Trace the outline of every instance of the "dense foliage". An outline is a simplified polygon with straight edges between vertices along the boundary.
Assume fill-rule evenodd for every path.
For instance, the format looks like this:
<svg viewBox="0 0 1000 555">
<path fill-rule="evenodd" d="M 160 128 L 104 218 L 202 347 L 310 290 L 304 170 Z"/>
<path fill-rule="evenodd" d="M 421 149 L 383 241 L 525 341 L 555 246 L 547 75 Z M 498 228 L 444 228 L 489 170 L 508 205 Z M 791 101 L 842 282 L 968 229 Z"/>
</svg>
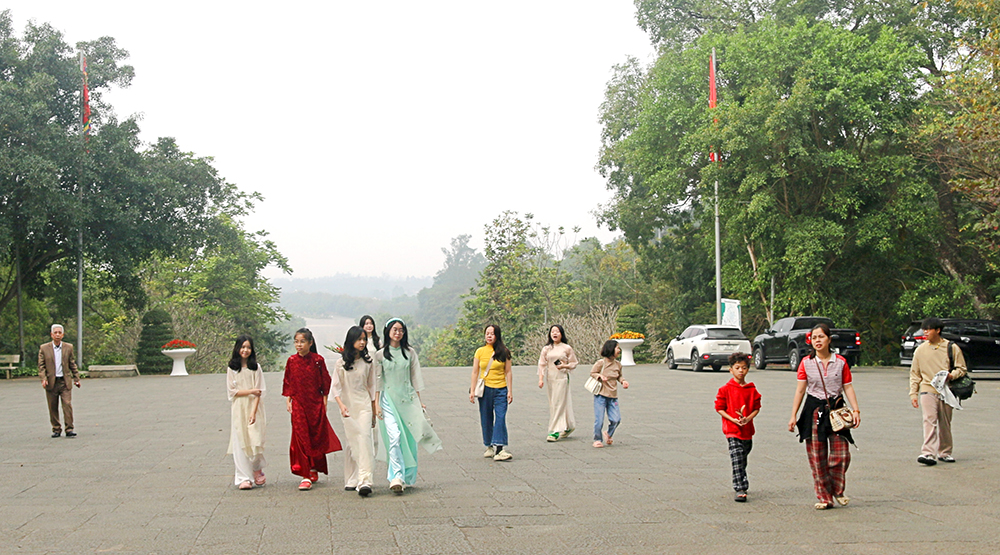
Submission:
<svg viewBox="0 0 1000 555">
<path fill-rule="evenodd" d="M 17 353 L 16 274 L 21 273 L 26 353 L 46 338 L 48 325 L 54 321 L 66 324 L 67 340 L 76 341 L 75 310 L 77 260 L 82 232 L 85 281 L 84 364 L 135 362 L 143 314 L 150 308 L 166 311 L 173 319 L 175 333 L 199 344 L 199 354 L 191 360 L 192 370 L 223 370 L 236 333 L 252 333 L 263 359 L 278 349 L 286 338 L 270 328 L 287 315 L 275 305 L 279 293 L 260 273 L 270 264 L 288 272 L 287 262 L 263 233 L 246 232 L 240 220 L 260 197 L 242 192 L 219 176 L 210 159 L 183 151 L 171 137 L 144 144 L 139 138 L 140 128 L 134 117 L 119 121 L 103 96 L 111 86 L 127 87 L 135 71 L 124 63 L 129 54 L 108 37 L 70 47 L 50 24 L 29 23 L 21 37 L 14 33 L 9 11 L 0 12 L 0 303 L 0 351 Z M 80 136 L 81 78 L 77 50 L 88 57 L 92 131 L 86 144 Z M 169 359 L 156 351 L 156 357 L 169 365 Z"/>
</svg>

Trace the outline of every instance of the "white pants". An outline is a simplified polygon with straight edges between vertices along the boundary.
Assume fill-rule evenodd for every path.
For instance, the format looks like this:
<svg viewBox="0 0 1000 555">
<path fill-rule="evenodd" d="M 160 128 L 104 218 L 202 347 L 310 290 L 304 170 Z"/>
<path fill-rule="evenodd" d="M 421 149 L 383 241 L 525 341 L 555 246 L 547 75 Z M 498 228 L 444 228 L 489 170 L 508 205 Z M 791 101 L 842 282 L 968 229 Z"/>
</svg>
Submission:
<svg viewBox="0 0 1000 555">
<path fill-rule="evenodd" d="M 238 485 L 245 481 L 249 481 L 254 485 L 253 472 L 262 470 L 267 464 L 262 453 L 251 459 L 247 456 L 241 444 L 238 436 L 234 432 L 233 443 L 233 457 L 235 465 L 235 485 Z"/>
<path fill-rule="evenodd" d="M 357 414 L 343 420 L 345 431 L 345 439 L 342 443 L 344 458 L 344 471 L 345 487 L 371 486 L 373 484 L 374 448 L 373 436 L 371 424 L 372 420 L 371 410 L 360 410 Z"/>
</svg>

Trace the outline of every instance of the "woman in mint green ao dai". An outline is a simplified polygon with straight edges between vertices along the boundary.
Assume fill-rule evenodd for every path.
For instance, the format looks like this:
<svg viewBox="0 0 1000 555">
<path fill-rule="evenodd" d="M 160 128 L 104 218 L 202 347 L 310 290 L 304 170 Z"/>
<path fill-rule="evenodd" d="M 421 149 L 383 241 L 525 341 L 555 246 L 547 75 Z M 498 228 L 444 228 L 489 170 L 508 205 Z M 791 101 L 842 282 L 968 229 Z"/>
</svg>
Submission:
<svg viewBox="0 0 1000 555">
<path fill-rule="evenodd" d="M 420 392 L 424 387 L 416 351 L 409 346 L 407 328 L 401 319 L 393 318 L 386 322 L 383 335 L 386 341 L 385 345 L 375 356 L 377 367 L 381 367 L 378 383 L 377 415 L 380 421 L 381 447 L 378 458 L 387 461 L 390 490 L 401 495 L 406 485 L 414 485 L 417 474 L 417 451 L 419 446 L 432 453 L 442 448 L 441 442 L 424 413 L 425 406 L 421 401 Z"/>
</svg>

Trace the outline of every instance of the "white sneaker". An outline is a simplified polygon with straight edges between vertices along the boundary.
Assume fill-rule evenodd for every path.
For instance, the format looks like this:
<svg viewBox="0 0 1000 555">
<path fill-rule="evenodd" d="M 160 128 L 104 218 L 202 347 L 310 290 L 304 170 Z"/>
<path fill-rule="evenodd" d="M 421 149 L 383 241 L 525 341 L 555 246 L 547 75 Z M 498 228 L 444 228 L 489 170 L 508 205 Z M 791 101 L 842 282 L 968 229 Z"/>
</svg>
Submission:
<svg viewBox="0 0 1000 555">
<path fill-rule="evenodd" d="M 497 453 L 493 458 L 494 461 L 507 461 L 512 459 L 512 454 L 504 448 L 501 448 L 500 452 Z"/>
<path fill-rule="evenodd" d="M 394 478 L 390 483 L 390 490 L 397 494 L 402 494 L 405 488 L 402 478 Z"/>
<path fill-rule="evenodd" d="M 950 455 L 939 455 L 938 460 L 942 462 L 951 463 L 955 462 L 955 458 Z"/>
<path fill-rule="evenodd" d="M 484 458 L 493 458 L 495 454 L 495 447 L 493 446 L 489 446 L 486 450 L 483 455 Z"/>
</svg>

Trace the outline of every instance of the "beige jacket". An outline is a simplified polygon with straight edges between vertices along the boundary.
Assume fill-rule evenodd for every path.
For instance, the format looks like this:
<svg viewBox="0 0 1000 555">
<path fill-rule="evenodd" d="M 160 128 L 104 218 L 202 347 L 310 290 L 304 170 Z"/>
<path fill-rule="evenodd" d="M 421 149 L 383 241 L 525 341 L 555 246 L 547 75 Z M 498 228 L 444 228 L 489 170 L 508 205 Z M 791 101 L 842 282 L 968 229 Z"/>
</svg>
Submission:
<svg viewBox="0 0 1000 555">
<path fill-rule="evenodd" d="M 46 389 L 52 390 L 54 387 L 56 367 L 53 343 L 51 341 L 40 346 L 38 357 L 38 369 L 40 380 L 47 381 Z M 64 377 L 68 383 L 80 381 L 79 375 L 74 355 L 73 345 L 64 341 L 61 342 L 62 368 Z"/>
<path fill-rule="evenodd" d="M 949 368 L 948 354 L 946 348 L 948 341 L 943 339 L 936 344 L 924 342 L 917 347 L 914 353 L 910 372 L 909 389 L 909 394 L 912 399 L 917 399 L 920 392 L 931 393 L 938 393 L 931 383 L 936 373 Z M 957 344 L 952 343 L 953 367 L 950 376 L 952 380 L 962 377 L 967 373 L 967 368 L 963 353 Z"/>
</svg>

